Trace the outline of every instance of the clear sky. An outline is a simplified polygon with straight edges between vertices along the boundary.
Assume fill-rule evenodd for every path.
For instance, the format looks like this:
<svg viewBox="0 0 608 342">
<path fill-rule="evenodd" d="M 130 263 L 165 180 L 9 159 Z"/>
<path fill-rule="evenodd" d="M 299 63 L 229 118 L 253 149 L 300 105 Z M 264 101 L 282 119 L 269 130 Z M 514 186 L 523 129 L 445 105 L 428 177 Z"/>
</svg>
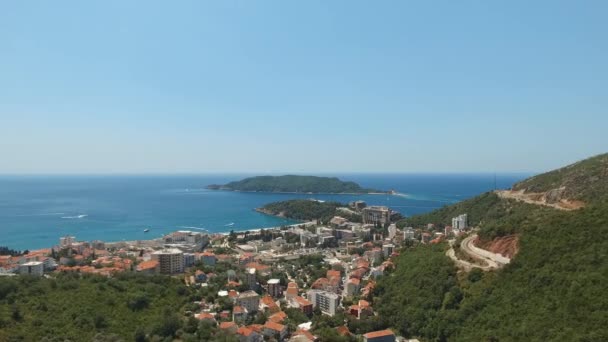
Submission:
<svg viewBox="0 0 608 342">
<path fill-rule="evenodd" d="M 608 150 L 608 1 L 205 1 L 103 1 L 0 1 L 0 173 L 279 172 L 393 172 L 542 171 Z"/>
</svg>

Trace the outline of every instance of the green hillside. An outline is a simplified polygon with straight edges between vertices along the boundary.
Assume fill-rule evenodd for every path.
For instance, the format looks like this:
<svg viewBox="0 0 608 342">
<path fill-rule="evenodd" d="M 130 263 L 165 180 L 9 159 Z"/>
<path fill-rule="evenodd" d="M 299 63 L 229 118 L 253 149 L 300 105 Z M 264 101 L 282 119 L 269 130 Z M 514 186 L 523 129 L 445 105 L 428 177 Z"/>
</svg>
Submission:
<svg viewBox="0 0 608 342">
<path fill-rule="evenodd" d="M 588 201 L 593 201 L 603 198 L 608 198 L 608 153 L 606 153 L 580 161 L 562 168 L 527 179 L 514 185 L 513 190 L 523 190 L 526 192 L 545 192 L 564 187 L 561 197 L 566 199 Z"/>
<path fill-rule="evenodd" d="M 328 193 L 356 193 L 358 194 L 365 193 L 382 192 L 378 190 L 363 188 L 355 182 L 346 181 L 342 181 L 337 178 L 333 177 L 303 176 L 297 175 L 285 175 L 283 176 L 260 176 L 247 178 L 222 185 L 211 185 L 207 186 L 208 189 L 217 190 L 242 191 L 259 192 L 273 192 Z"/>
<path fill-rule="evenodd" d="M 322 202 L 311 200 L 286 200 L 267 204 L 262 207 L 257 209 L 257 211 L 270 215 L 271 215 L 306 221 L 319 219 L 318 220 L 325 222 L 329 221 L 333 216 L 342 216 L 354 222 L 361 222 L 361 215 L 348 215 L 348 213 L 342 211 L 338 212 L 338 208 L 347 206 L 338 202 Z"/>
<path fill-rule="evenodd" d="M 397 260 L 396 272 L 380 280 L 373 301 L 386 327 L 392 327 L 408 338 L 414 336 L 431 341 L 608 341 L 608 297 L 605 292 L 608 281 L 608 240 L 603 238 L 608 232 L 608 203 L 604 194 L 590 187 L 603 188 L 608 181 L 603 165 L 606 154 L 573 165 L 564 169 L 535 177 L 522 183 L 539 191 L 564 186 L 573 188 L 587 203 L 585 208 L 573 211 L 567 211 L 502 199 L 490 193 L 420 216 L 406 219 L 399 224 L 417 226 L 428 223 L 449 224 L 451 217 L 464 212 L 468 213 L 472 224 L 479 226 L 482 239 L 489 239 L 515 233 L 519 236 L 519 252 L 503 270 L 485 273 L 477 270 L 467 273 L 457 273 L 445 253 L 447 246 L 419 246 L 406 249 Z M 574 182 L 574 179 L 594 179 L 594 182 Z M 555 173 L 563 175 L 563 179 L 556 177 Z"/>
</svg>

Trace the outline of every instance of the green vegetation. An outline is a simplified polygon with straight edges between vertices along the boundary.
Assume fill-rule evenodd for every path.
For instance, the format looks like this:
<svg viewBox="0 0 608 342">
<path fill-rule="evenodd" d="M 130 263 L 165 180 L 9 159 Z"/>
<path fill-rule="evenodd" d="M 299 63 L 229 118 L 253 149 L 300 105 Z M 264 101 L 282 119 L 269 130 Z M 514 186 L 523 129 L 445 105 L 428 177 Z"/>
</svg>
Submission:
<svg viewBox="0 0 608 342">
<path fill-rule="evenodd" d="M 608 230 L 608 201 L 605 193 L 598 193 L 590 187 L 602 188 L 608 180 L 606 175 L 584 186 L 580 183 L 575 192 L 587 201 L 586 208 L 574 211 L 566 211 L 502 199 L 490 193 L 423 215 L 403 220 L 398 224 L 416 226 L 428 223 L 447 225 L 452 217 L 465 212 L 469 214 L 470 223 L 480 228 L 479 235 L 486 240 L 512 234 L 519 236 L 519 252 L 508 266 L 499 271 L 484 273 L 478 270 L 456 276 L 454 267 L 445 255 L 445 246 L 421 246 L 405 249 L 397 259 L 395 272 L 380 279 L 375 291 L 374 304 L 385 326 L 391 327 L 406 336 L 417 336 L 429 341 L 608 341 L 608 335 L 608 298 L 605 294 L 605 285 L 608 280 L 608 240 L 603 238 Z M 559 173 L 564 177 L 563 182 L 552 173 L 535 177 L 522 183 L 532 187 L 532 179 L 546 187 L 537 187 L 538 191 L 561 186 L 572 179 L 573 172 L 580 179 L 590 179 L 586 173 L 605 175 L 606 167 L 601 171 L 596 166 L 605 159 L 605 155 L 578 163 Z M 581 167 L 586 171 L 572 171 Z"/>
<path fill-rule="evenodd" d="M 199 326 L 198 321 L 186 317 L 182 308 L 187 303 L 192 300 L 190 290 L 174 278 L 163 276 L 146 276 L 130 273 L 124 273 L 112 278 L 90 275 L 60 274 L 54 279 L 27 277 L 0 277 L 0 341 L 7 341 L 134 341 L 163 340 L 181 336 L 184 341 L 222 340 L 214 328 Z M 210 336 L 206 340 L 203 336 Z"/>
<path fill-rule="evenodd" d="M 378 190 L 363 188 L 354 182 L 346 181 L 342 181 L 337 178 L 333 177 L 303 176 L 295 175 L 286 175 L 284 176 L 262 176 L 252 177 L 222 185 L 211 185 L 207 186 L 208 189 L 217 190 L 243 191 L 258 192 L 282 192 L 305 193 L 360 193 L 383 192 Z"/>
<path fill-rule="evenodd" d="M 337 213 L 337 209 L 346 205 L 336 202 L 322 202 L 311 200 L 289 200 L 270 203 L 257 210 L 270 215 L 280 216 L 298 220 L 305 220 L 305 221 L 318 219 L 325 222 L 329 221 L 332 217 L 337 215 L 354 220 L 355 222 L 361 220 L 360 216 L 346 217 L 343 212 Z"/>
<path fill-rule="evenodd" d="M 527 179 L 514 185 L 513 190 L 524 190 L 527 192 L 545 192 L 562 187 L 566 187 L 559 197 L 572 200 L 592 201 L 602 198 L 608 198 L 608 153 L 606 153 L 580 161 L 571 165 Z"/>
</svg>

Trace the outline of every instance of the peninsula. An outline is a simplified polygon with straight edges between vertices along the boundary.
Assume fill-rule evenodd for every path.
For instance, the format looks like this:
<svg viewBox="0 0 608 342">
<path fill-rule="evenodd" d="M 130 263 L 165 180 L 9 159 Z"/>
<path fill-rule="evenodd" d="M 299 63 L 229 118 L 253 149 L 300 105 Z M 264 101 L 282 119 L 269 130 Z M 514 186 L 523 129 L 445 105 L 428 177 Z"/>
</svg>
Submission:
<svg viewBox="0 0 608 342">
<path fill-rule="evenodd" d="M 284 175 L 282 176 L 261 176 L 251 177 L 221 185 L 215 184 L 206 186 L 207 189 L 218 190 L 252 192 L 294 193 L 306 193 L 317 194 L 321 193 L 336 194 L 367 194 L 380 193 L 385 194 L 391 192 L 365 188 L 352 181 L 342 181 L 335 177 L 304 176 L 302 175 Z"/>
</svg>

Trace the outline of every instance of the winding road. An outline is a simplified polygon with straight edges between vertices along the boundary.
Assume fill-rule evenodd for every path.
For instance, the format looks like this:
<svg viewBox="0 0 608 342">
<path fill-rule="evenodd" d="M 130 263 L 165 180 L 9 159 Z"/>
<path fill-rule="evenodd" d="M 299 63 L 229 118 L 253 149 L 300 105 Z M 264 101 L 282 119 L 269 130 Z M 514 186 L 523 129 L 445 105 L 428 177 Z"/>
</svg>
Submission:
<svg viewBox="0 0 608 342">
<path fill-rule="evenodd" d="M 477 234 L 473 234 L 462 240 L 460 247 L 461 251 L 465 253 L 474 259 L 482 261 L 483 265 L 460 259 L 456 256 L 451 241 L 450 244 L 450 248 L 445 254 L 452 259 L 460 267 L 468 271 L 474 268 L 479 268 L 486 271 L 497 269 L 502 267 L 510 262 L 510 259 L 501 255 L 479 248 L 473 244 L 477 237 Z"/>
</svg>

